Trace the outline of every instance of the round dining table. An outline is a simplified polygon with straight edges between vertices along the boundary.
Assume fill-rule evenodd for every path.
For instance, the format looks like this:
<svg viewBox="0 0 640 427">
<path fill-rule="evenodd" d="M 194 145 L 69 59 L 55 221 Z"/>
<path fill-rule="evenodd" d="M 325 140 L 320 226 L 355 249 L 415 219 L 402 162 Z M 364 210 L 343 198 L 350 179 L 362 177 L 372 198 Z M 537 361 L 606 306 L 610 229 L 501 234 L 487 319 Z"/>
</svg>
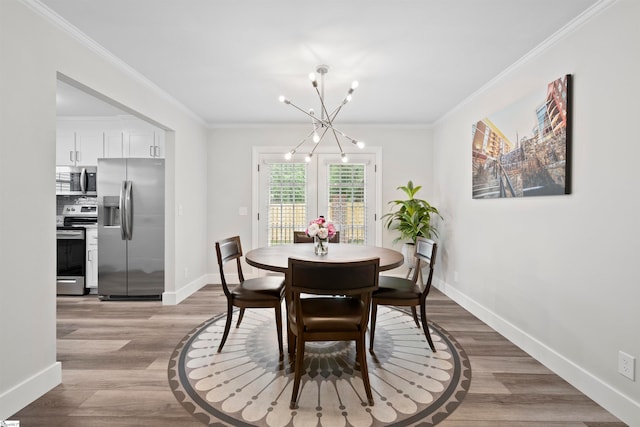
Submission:
<svg viewBox="0 0 640 427">
<path fill-rule="evenodd" d="M 352 262 L 375 258 L 380 258 L 379 270 L 384 271 L 393 269 L 402 265 L 404 261 L 403 255 L 399 252 L 391 249 L 373 246 L 340 243 L 330 244 L 328 253 L 324 255 L 315 255 L 313 243 L 290 244 L 257 248 L 245 253 L 245 260 L 249 265 L 261 269 L 285 274 L 285 280 L 288 280 L 288 258 L 293 258 L 318 262 Z M 287 339 L 289 355 L 293 355 L 295 351 L 294 336 L 287 321 Z M 290 299 L 289 292 L 285 292 L 286 306 L 288 307 Z"/>
<path fill-rule="evenodd" d="M 315 255 L 313 243 L 297 243 L 291 244 L 256 248 L 246 253 L 245 258 L 247 264 L 257 268 L 270 271 L 287 273 L 289 257 L 310 261 L 321 262 L 351 262 L 374 258 L 380 258 L 380 271 L 390 270 L 401 266 L 404 261 L 403 255 L 396 250 L 380 247 L 341 243 L 329 244 L 328 255 Z"/>
</svg>

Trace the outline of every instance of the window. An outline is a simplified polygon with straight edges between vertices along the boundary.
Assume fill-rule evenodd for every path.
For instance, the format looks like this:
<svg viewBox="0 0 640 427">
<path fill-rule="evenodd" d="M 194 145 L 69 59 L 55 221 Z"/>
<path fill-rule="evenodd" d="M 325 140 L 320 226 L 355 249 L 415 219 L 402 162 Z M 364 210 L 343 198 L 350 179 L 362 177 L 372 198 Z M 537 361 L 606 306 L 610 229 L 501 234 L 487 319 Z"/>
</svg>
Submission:
<svg viewBox="0 0 640 427">
<path fill-rule="evenodd" d="M 310 220 L 323 214 L 340 232 L 341 243 L 366 244 L 376 245 L 376 199 L 375 154 L 349 154 L 349 163 L 342 163 L 339 156 L 328 154 L 317 154 L 309 164 L 303 161 L 285 161 L 280 154 L 258 153 L 259 162 L 257 182 L 257 199 L 258 207 L 257 224 L 254 229 L 257 233 L 257 246 L 268 246 L 293 243 L 293 231 L 305 230 Z"/>
</svg>

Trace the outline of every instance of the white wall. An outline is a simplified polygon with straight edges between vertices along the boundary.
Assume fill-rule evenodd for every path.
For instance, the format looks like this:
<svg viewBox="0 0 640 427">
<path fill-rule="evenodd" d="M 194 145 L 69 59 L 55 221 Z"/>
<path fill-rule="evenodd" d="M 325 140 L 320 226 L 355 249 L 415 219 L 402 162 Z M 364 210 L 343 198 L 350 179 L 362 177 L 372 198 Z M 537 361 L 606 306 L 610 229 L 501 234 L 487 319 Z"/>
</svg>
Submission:
<svg viewBox="0 0 640 427">
<path fill-rule="evenodd" d="M 168 217 L 169 269 L 166 286 L 169 296 L 179 300 L 184 289 L 206 276 L 206 172 L 207 128 L 191 115 L 150 86 L 61 30 L 47 19 L 17 0 L 1 0 L 0 6 L 0 127 L 2 134 L 0 145 L 0 272 L 0 420 L 8 417 L 61 381 L 60 364 L 56 363 L 55 244 L 55 188 L 54 184 L 56 109 L 55 104 L 57 71 L 146 116 L 172 130 L 167 136 Z M 183 216 L 177 216 L 177 206 L 183 205 Z M 29 209 L 13 210 L 11 206 L 25 206 Z M 28 179 L 23 178 L 26 165 L 30 174 Z M 189 269 L 190 277 L 184 278 L 184 267 Z"/>
<path fill-rule="evenodd" d="M 208 201 L 209 223 L 209 271 L 218 272 L 214 246 L 214 241 L 237 234 L 240 236 L 245 252 L 251 249 L 252 235 L 252 216 L 238 216 L 238 207 L 248 207 L 251 213 L 252 195 L 252 148 L 262 146 L 284 147 L 291 150 L 309 131 L 309 126 L 289 125 L 280 126 L 259 126 L 233 127 L 212 129 L 210 133 Z M 382 149 L 383 162 L 379 170 L 382 175 L 382 213 L 387 212 L 389 208 L 386 202 L 403 196 L 396 188 L 411 179 L 425 186 L 419 195 L 429 200 L 433 186 L 431 177 L 432 159 L 431 130 L 423 127 L 394 126 L 374 125 L 370 126 L 341 124 L 339 128 L 346 133 L 366 142 L 368 147 L 378 147 Z M 396 236 L 384 229 L 382 241 L 384 246 L 391 247 L 392 241 Z M 331 145 L 331 140 L 326 140 L 321 143 Z"/>
<path fill-rule="evenodd" d="M 595 400 L 628 423 L 640 426 L 640 380 L 633 382 L 617 373 L 618 350 L 622 350 L 640 359 L 638 261 L 640 193 L 637 176 L 640 147 L 637 123 L 640 116 L 640 58 L 638 54 L 640 3 L 632 0 L 621 0 L 519 64 L 437 124 L 434 129 L 436 196 L 447 219 L 442 241 L 439 287 Z M 471 194 L 471 125 L 565 74 L 573 74 L 573 189 L 571 195 L 514 199 L 473 200 Z"/>
</svg>

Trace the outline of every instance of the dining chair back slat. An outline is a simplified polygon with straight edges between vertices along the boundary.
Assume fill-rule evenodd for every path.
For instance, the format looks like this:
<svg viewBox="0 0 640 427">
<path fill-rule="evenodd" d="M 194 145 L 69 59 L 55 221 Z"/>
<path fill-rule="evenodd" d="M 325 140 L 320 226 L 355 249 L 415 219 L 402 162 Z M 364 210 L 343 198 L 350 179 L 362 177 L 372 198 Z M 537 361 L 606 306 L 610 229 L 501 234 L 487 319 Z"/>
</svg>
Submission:
<svg viewBox="0 0 640 427">
<path fill-rule="evenodd" d="M 308 236 L 305 231 L 294 231 L 294 243 L 313 243 L 314 240 L 313 237 Z M 340 243 L 340 233 L 341 232 L 337 231 L 336 232 L 329 240 L 330 243 Z"/>
</svg>

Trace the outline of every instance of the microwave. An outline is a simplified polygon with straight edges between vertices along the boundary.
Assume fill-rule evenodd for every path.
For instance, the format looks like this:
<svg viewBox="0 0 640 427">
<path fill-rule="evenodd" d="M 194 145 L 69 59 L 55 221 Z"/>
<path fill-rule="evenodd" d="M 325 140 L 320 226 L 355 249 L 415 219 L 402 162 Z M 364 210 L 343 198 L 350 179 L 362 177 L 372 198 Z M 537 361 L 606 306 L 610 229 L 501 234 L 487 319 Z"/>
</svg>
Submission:
<svg viewBox="0 0 640 427">
<path fill-rule="evenodd" d="M 80 195 L 97 196 L 97 166 L 58 166 L 56 169 L 56 195 Z"/>
</svg>

